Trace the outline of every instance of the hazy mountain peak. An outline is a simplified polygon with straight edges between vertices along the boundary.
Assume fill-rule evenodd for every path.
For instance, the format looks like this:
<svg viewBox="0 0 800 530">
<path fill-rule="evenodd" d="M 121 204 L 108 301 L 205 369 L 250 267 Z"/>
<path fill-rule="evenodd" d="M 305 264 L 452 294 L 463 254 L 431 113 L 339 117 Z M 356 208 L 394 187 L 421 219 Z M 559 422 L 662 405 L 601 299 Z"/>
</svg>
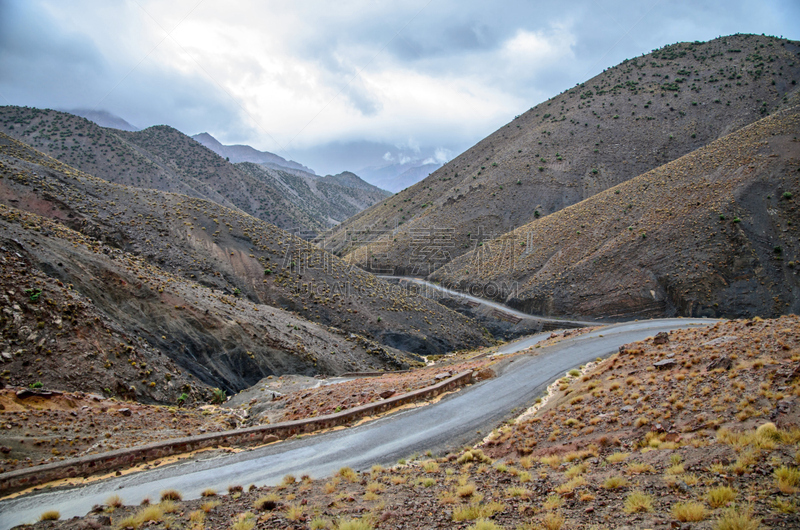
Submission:
<svg viewBox="0 0 800 530">
<path fill-rule="evenodd" d="M 287 160 L 280 156 L 266 151 L 260 151 L 248 145 L 224 145 L 206 131 L 192 136 L 193 139 L 219 155 L 228 159 L 233 163 L 248 162 L 267 165 L 271 167 L 277 166 L 283 168 L 298 169 L 312 174 L 316 174 L 313 170 L 295 161 Z"/>
<path fill-rule="evenodd" d="M 219 145 L 220 147 L 224 147 L 219 141 L 207 132 L 203 132 L 192 136 L 192 138 L 204 145 L 207 147 L 209 146 L 207 144 L 215 145 Z"/>
<path fill-rule="evenodd" d="M 100 126 L 110 128 L 127 131 L 137 131 L 141 129 L 133 125 L 124 119 L 116 115 L 104 110 L 79 109 L 64 110 L 71 114 L 86 118 Z"/>
</svg>

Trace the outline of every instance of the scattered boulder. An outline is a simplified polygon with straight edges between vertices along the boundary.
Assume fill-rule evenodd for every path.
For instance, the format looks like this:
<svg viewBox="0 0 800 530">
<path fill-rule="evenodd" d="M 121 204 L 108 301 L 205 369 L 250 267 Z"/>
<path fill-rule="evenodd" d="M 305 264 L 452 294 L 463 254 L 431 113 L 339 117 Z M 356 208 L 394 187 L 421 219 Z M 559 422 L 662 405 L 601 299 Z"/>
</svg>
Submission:
<svg viewBox="0 0 800 530">
<path fill-rule="evenodd" d="M 675 483 L 675 487 L 679 492 L 683 494 L 687 494 L 690 493 L 691 489 L 686 482 L 680 480 Z"/>
<path fill-rule="evenodd" d="M 83 530 L 92 530 L 99 529 L 105 526 L 111 526 L 111 521 L 109 516 L 99 516 L 97 517 L 90 517 L 85 519 L 81 524 L 79 528 Z"/>
<path fill-rule="evenodd" d="M 380 393 L 379 396 L 383 399 L 387 399 L 392 396 L 396 394 L 396 390 L 391 389 Z"/>
<path fill-rule="evenodd" d="M 730 342 L 738 340 L 738 336 L 732 335 L 724 335 L 726 336 L 719 337 L 701 344 L 701 346 L 713 346 L 726 343 L 726 342 Z"/>
<path fill-rule="evenodd" d="M 675 367 L 678 363 L 673 359 L 668 358 L 654 363 L 653 366 L 658 369 L 661 370 L 669 369 Z"/>
<path fill-rule="evenodd" d="M 130 417 L 132 414 L 131 410 L 128 408 L 122 408 L 117 410 L 117 412 L 122 415 L 128 417 Z"/>
<path fill-rule="evenodd" d="M 716 359 L 709 363 L 707 367 L 707 371 L 712 371 L 716 369 L 721 368 L 725 370 L 730 370 L 732 366 L 732 361 L 728 356 L 724 356 Z"/>
<path fill-rule="evenodd" d="M 661 332 L 657 333 L 653 340 L 653 344 L 656 345 L 661 345 L 669 343 L 669 336 L 667 332 Z"/>
<path fill-rule="evenodd" d="M 477 382 L 478 381 L 494 378 L 497 374 L 490 368 L 485 368 L 477 372 L 473 373 L 473 380 Z"/>
</svg>

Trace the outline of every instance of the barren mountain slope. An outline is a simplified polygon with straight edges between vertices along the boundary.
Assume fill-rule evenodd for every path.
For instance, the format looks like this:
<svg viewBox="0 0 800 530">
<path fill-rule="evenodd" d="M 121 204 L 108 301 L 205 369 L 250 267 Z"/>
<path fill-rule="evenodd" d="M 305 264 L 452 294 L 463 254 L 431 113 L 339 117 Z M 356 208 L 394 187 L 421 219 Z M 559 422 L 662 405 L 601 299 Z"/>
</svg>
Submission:
<svg viewBox="0 0 800 530">
<path fill-rule="evenodd" d="M 114 183 L 180 193 L 193 197 L 208 199 L 228 207 L 235 208 L 285 229 L 316 233 L 327 229 L 363 209 L 383 199 L 385 195 L 375 187 L 369 192 L 357 193 L 354 201 L 352 189 L 335 188 L 327 191 L 331 201 L 318 211 L 311 208 L 301 200 L 303 191 L 276 184 L 275 179 L 266 179 L 242 170 L 189 137 L 169 126 L 158 126 L 134 132 L 103 128 L 83 118 L 57 111 L 8 106 L 0 108 L 0 130 L 82 171 Z M 319 192 L 319 199 L 328 198 Z"/>
<path fill-rule="evenodd" d="M 15 310 L 4 335 L 4 346 L 12 351 L 19 347 L 11 361 L 9 383 L 21 387 L 39 381 L 51 388 L 90 391 L 109 391 L 113 395 L 149 401 L 174 402 L 178 392 L 202 391 L 207 384 L 236 392 L 271 374 L 300 373 L 307 375 L 405 367 L 404 359 L 367 339 L 303 319 L 295 314 L 231 295 L 167 273 L 163 269 L 37 215 L 0 205 L 0 242 L 8 251 L 2 271 L 17 282 L 14 298 L 26 308 Z M 31 194 L 15 194 L 21 208 L 37 209 L 52 207 Z M 21 264 L 12 269 L 10 261 L 18 253 L 23 256 L 22 261 L 38 272 L 34 280 L 21 277 Z M 45 324 L 32 327 L 35 334 L 17 327 L 17 314 Z M 173 383 L 170 376 L 186 371 L 201 381 L 190 380 L 197 388 L 183 385 L 185 376 Z M 42 289 L 38 301 L 19 301 L 24 289 Z M 60 302 L 64 284 L 79 302 Z M 54 335 L 58 338 L 56 346 L 48 343 Z M 84 310 L 70 309 L 71 304 Z M 45 313 L 54 312 L 52 319 Z"/>
<path fill-rule="evenodd" d="M 478 243 L 561 209 L 693 151 L 776 110 L 800 78 L 800 43 L 764 36 L 736 35 L 702 43 L 679 43 L 624 62 L 526 112 L 420 182 L 343 223 L 326 236 L 330 248 L 363 267 L 423 276 L 449 259 L 476 248 Z M 354 252 L 363 241 L 377 241 L 373 247 Z"/>
<path fill-rule="evenodd" d="M 255 217 L 272 223 L 282 228 L 290 230 L 297 229 L 316 231 L 322 230 L 332 225 L 324 216 L 317 216 L 309 210 L 295 207 L 293 194 L 281 189 L 266 180 L 256 178 L 238 168 L 198 142 L 169 126 L 156 126 L 132 133 L 120 132 L 120 136 L 163 161 L 166 165 L 185 178 L 196 178 L 218 192 L 235 207 Z"/>
<path fill-rule="evenodd" d="M 56 235 L 62 239 L 62 244 L 91 253 L 94 247 L 88 247 L 88 240 L 73 232 L 15 209 L 0 205 L 0 286 L 2 290 L 0 297 L 0 349 L 3 386 L 37 387 L 40 382 L 45 390 L 70 390 L 125 397 L 136 397 L 141 400 L 174 403 L 180 394 L 190 389 L 186 385 L 195 382 L 188 374 L 182 373 L 174 361 L 133 332 L 107 316 L 91 298 L 53 274 L 42 271 L 49 269 L 35 254 Z M 74 267 L 76 263 L 60 259 L 54 263 L 60 268 Z M 138 384 L 142 379 L 155 381 L 156 385 Z"/>
<path fill-rule="evenodd" d="M 59 221 L 106 244 L 138 255 L 161 268 L 186 280 L 260 303 L 291 310 L 324 326 L 333 326 L 391 346 L 421 354 L 436 353 L 484 344 L 486 340 L 474 322 L 430 300 L 404 292 L 358 269 L 352 269 L 339 259 L 267 223 L 211 202 L 179 195 L 115 185 L 79 172 L 1 134 L 0 153 L 5 163 L 0 188 L 3 202 Z"/>
<path fill-rule="evenodd" d="M 794 107 L 763 119 L 683 157 L 565 209 L 529 223 L 456 259 L 432 276 L 445 284 L 491 291 L 511 305 L 528 312 L 556 315 L 590 315 L 600 318 L 635 318 L 651 316 L 773 316 L 800 311 L 800 240 L 797 235 L 800 216 L 796 203 L 800 188 L 800 107 Z"/>
</svg>

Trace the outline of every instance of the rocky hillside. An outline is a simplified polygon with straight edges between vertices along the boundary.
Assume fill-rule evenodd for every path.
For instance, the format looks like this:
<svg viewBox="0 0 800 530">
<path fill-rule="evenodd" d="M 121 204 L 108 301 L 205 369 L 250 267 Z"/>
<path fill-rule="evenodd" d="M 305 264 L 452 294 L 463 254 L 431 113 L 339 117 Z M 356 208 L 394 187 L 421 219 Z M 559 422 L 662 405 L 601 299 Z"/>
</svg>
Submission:
<svg viewBox="0 0 800 530">
<path fill-rule="evenodd" d="M 3 247 L 16 253 L 51 280 L 70 286 L 94 305 L 94 312 L 131 337 L 137 337 L 206 384 L 234 390 L 243 388 L 270 374 L 301 373 L 308 375 L 406 366 L 407 355 L 394 348 L 427 355 L 483 344 L 488 341 L 470 320 L 430 300 L 404 293 L 360 270 L 352 270 L 340 260 L 267 223 L 209 201 L 179 195 L 113 184 L 80 172 L 2 134 L 0 138 L 0 201 L 4 206 Z M 150 375 L 134 384 L 141 394 L 151 383 Z M 32 383 L 23 369 L 14 383 Z M 9 351 L 15 349 L 20 337 L 10 337 Z M 20 285 L 17 289 L 35 289 L 38 285 Z M 40 352 L 34 348 L 25 350 L 34 357 Z"/>
<path fill-rule="evenodd" d="M 702 147 L 777 110 L 800 81 L 800 43 L 777 38 L 737 34 L 708 42 L 678 43 L 626 61 L 528 110 L 421 182 L 343 223 L 328 236 L 330 248 L 365 267 L 423 276 L 451 259 L 476 248 L 480 243 L 569 206 Z M 375 241 L 373 247 L 354 252 L 365 241 Z M 358 242 L 346 236 L 356 232 L 362 235 Z M 362 256 L 371 254 L 377 258 L 366 263 Z"/>
<path fill-rule="evenodd" d="M 326 230 L 364 208 L 382 200 L 386 196 L 375 187 L 370 192 L 354 193 L 350 187 L 328 189 L 331 205 L 319 211 L 308 208 L 302 199 L 306 192 L 276 183 L 274 178 L 261 178 L 241 169 L 177 130 L 167 126 L 151 127 L 141 131 L 125 131 L 100 127 L 87 119 L 57 111 L 8 106 L 0 108 L 0 130 L 73 167 L 113 183 L 179 193 L 192 197 L 210 200 L 227 207 L 234 208 L 285 229 L 316 233 Z"/>
<path fill-rule="evenodd" d="M 164 356 L 139 335 L 107 317 L 93 300 L 55 275 L 44 273 L 47 268 L 32 251 L 39 255 L 43 245 L 52 244 L 52 235 L 63 236 L 62 247 L 84 245 L 88 241 L 76 233 L 58 226 L 47 236 L 41 236 L 42 229 L 49 230 L 52 223 L 0 204 L 0 262 L 2 266 L 0 307 L 0 366 L 3 386 L 36 387 L 42 386 L 48 390 L 77 390 L 121 397 L 135 397 L 142 400 L 174 403 L 183 391 L 192 392 L 192 383 L 198 382 L 188 373 L 184 373 L 170 357 Z M 25 230 L 22 223 L 29 223 L 39 230 Z M 65 261 L 56 261 L 53 265 L 66 267 Z"/>
<path fill-rule="evenodd" d="M 392 194 L 367 183 L 354 174 L 347 172 L 332 176 L 318 177 L 302 171 L 273 168 L 261 164 L 247 163 L 236 164 L 237 169 L 285 197 L 292 207 L 297 211 L 325 226 L 334 226 L 365 209 L 383 200 Z M 304 226 L 291 227 L 302 232 Z"/>
<path fill-rule="evenodd" d="M 800 311 L 800 213 L 796 204 L 800 189 L 800 105 L 758 121 L 681 158 L 550 215 L 537 219 L 452 261 L 432 276 L 443 283 L 488 293 L 490 284 L 496 297 L 523 311 L 554 315 L 591 315 L 598 318 L 623 319 L 670 315 L 724 317 L 781 315 Z"/>
</svg>

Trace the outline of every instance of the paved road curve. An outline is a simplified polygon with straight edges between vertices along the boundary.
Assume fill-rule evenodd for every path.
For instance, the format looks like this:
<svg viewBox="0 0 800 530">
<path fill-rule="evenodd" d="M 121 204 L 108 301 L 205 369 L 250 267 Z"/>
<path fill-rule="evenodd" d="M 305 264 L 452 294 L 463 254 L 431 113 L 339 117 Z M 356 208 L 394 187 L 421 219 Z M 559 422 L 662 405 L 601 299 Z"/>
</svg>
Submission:
<svg viewBox="0 0 800 530">
<path fill-rule="evenodd" d="M 615 352 L 620 345 L 645 338 L 661 331 L 711 324 L 711 320 L 665 319 L 627 323 L 606 327 L 539 350 L 537 356 L 517 358 L 496 378 L 482 382 L 450 395 L 435 404 L 399 412 L 357 427 L 283 442 L 254 450 L 183 463 L 96 482 L 85 486 L 51 492 L 40 492 L 0 502 L 0 530 L 35 520 L 44 510 L 58 510 L 64 518 L 85 515 L 94 504 L 101 504 L 112 494 L 119 494 L 127 504 L 138 504 L 145 496 L 157 501 L 160 491 L 169 488 L 179 489 L 186 498 L 197 498 L 204 488 L 223 490 L 230 485 L 275 485 L 287 474 L 325 477 L 346 465 L 360 471 L 376 463 L 389 465 L 416 452 L 443 453 L 476 441 L 503 421 L 527 408 L 545 390 L 547 385 L 573 367 Z M 504 346 L 504 353 L 528 347 L 530 339 L 524 338 Z"/>
</svg>

